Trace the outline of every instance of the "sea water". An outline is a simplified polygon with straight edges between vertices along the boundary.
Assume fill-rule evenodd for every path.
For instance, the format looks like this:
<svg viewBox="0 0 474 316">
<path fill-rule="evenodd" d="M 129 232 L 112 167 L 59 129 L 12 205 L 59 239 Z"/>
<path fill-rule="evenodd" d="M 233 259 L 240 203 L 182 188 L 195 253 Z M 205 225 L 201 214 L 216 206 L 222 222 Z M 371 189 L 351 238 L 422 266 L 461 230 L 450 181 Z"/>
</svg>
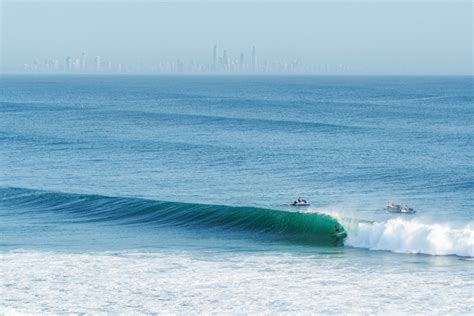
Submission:
<svg viewBox="0 0 474 316">
<path fill-rule="evenodd" d="M 369 313 L 470 314 L 474 305 L 474 243 L 473 116 L 474 86 L 472 77 L 396 77 L 228 76 L 1 76 L 0 89 L 0 313 L 248 313 L 324 313 L 365 314 Z M 391 214 L 385 209 L 389 200 L 415 208 L 416 214 Z M 311 207 L 297 208 L 286 205 L 300 196 L 310 199 Z"/>
</svg>

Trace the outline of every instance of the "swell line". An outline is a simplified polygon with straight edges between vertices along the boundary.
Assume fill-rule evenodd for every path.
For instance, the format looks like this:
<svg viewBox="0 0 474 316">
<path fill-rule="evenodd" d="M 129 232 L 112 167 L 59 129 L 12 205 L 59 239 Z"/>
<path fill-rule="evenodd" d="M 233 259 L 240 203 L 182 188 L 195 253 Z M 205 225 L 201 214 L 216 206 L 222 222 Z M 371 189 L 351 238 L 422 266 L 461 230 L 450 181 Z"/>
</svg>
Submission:
<svg viewBox="0 0 474 316">
<path fill-rule="evenodd" d="M 68 214 L 70 219 L 77 223 L 105 223 L 113 225 L 126 225 L 162 227 L 193 230 L 204 230 L 218 234 L 224 235 L 228 232 L 238 232 L 259 237 L 295 242 L 305 244 L 326 245 L 330 246 L 342 244 L 347 235 L 342 225 L 335 219 L 328 215 L 313 213 L 303 213 L 252 207 L 242 207 L 173 202 L 124 197 L 111 197 L 98 195 L 51 192 L 14 188 L 0 189 L 0 204 L 21 208 L 25 212 L 47 212 Z"/>
</svg>

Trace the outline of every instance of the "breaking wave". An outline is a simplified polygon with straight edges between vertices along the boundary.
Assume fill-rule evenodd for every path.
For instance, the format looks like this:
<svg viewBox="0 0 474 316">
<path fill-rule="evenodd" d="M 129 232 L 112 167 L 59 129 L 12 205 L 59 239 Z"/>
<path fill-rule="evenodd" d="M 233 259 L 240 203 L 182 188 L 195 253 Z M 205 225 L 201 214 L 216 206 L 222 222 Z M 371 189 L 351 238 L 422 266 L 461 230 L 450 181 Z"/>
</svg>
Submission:
<svg viewBox="0 0 474 316">
<path fill-rule="evenodd" d="M 51 221 L 59 221 L 67 215 L 67 222 L 86 223 L 105 223 L 113 225 L 149 225 L 159 227 L 193 230 L 204 230 L 221 236 L 230 233 L 242 233 L 244 237 L 309 244 L 333 246 L 342 245 L 347 235 L 343 227 L 331 216 L 322 214 L 290 212 L 278 210 L 250 207 L 237 207 L 233 206 L 170 202 L 124 197 L 110 197 L 98 195 L 62 193 L 13 188 L 0 189 L 0 205 L 8 205 L 16 209 L 21 213 L 29 212 L 47 214 L 51 214 Z M 59 213 L 63 216 L 54 216 Z"/>
<path fill-rule="evenodd" d="M 348 232 L 348 237 L 345 242 L 345 245 L 359 248 L 366 248 L 372 250 L 383 250 L 401 253 L 436 255 L 454 255 L 468 257 L 474 257 L 474 228 L 472 223 L 454 226 L 453 224 L 425 223 L 418 219 L 406 220 L 400 218 L 396 218 L 383 222 L 359 222 L 345 225 Z"/>
</svg>

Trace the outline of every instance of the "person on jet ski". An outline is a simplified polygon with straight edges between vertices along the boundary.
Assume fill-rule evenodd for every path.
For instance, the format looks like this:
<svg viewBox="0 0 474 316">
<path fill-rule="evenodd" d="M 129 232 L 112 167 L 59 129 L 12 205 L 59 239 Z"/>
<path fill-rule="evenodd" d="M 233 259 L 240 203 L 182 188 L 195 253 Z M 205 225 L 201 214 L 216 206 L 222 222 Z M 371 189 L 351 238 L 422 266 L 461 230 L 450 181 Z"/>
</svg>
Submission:
<svg viewBox="0 0 474 316">
<path fill-rule="evenodd" d="M 307 204 L 307 200 L 306 200 L 302 198 L 300 196 L 296 202 L 295 200 L 293 204 L 296 205 Z"/>
</svg>

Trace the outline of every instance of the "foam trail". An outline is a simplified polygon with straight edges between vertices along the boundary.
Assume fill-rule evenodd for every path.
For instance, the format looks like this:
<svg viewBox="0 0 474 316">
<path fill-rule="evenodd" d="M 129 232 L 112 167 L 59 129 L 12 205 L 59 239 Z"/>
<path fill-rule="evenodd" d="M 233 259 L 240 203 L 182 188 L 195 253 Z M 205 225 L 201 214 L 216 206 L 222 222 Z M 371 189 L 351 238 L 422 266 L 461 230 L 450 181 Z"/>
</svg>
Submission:
<svg viewBox="0 0 474 316">
<path fill-rule="evenodd" d="M 360 248 L 367 248 L 373 250 L 383 250 L 401 253 L 416 253 L 432 255 L 455 255 L 467 257 L 474 257 L 474 228 L 472 223 L 465 224 L 459 227 L 454 227 L 448 224 L 431 224 L 423 223 L 418 220 L 405 220 L 399 218 L 386 221 L 388 222 L 358 223 L 347 226 L 348 237 L 344 245 Z"/>
</svg>

